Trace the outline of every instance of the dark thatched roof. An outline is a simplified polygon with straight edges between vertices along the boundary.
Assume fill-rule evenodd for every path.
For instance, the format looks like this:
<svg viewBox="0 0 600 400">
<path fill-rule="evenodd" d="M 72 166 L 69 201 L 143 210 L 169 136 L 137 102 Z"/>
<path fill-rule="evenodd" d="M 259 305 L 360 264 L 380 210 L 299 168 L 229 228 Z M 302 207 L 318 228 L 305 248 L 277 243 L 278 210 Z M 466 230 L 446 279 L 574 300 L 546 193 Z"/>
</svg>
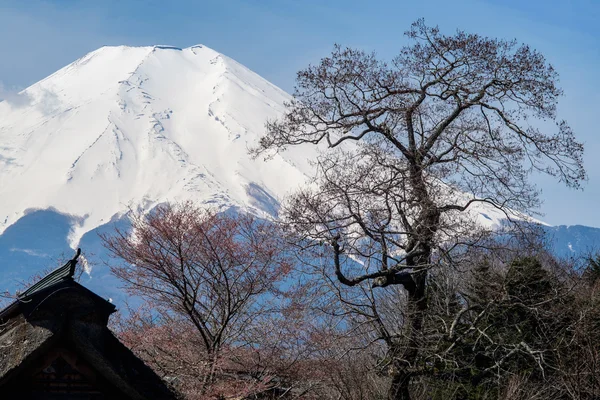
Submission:
<svg viewBox="0 0 600 400">
<path fill-rule="evenodd" d="M 161 399 L 170 400 L 180 398 L 158 376 L 115 337 L 107 327 L 109 315 L 115 311 L 114 305 L 90 291 L 72 279 L 77 256 L 62 267 L 52 272 L 19 296 L 15 302 L 0 312 L 0 393 L 3 393 L 18 382 L 26 382 L 27 376 L 48 352 L 58 347 L 67 348 L 79 357 L 83 363 L 91 367 L 102 382 L 110 388 L 119 398 L 140 400 L 153 399 Z"/>
</svg>

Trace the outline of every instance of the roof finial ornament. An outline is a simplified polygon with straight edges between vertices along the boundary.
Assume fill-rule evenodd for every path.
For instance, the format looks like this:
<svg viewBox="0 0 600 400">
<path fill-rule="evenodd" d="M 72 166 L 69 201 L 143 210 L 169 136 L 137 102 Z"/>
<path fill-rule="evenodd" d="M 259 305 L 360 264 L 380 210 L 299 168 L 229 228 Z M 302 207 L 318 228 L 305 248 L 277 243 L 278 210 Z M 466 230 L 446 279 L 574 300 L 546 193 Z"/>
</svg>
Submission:
<svg viewBox="0 0 600 400">
<path fill-rule="evenodd" d="M 70 265 L 69 278 L 73 279 L 75 272 L 75 267 L 77 263 L 79 257 L 81 253 L 81 249 L 79 248 L 78 247 L 75 255 L 70 261 Z"/>
</svg>

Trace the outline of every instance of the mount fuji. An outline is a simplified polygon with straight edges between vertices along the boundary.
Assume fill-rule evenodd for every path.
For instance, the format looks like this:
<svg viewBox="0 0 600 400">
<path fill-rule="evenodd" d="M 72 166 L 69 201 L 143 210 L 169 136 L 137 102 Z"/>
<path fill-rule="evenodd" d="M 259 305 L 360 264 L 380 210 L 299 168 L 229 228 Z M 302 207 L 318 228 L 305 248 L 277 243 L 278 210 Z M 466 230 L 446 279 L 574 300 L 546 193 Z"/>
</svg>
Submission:
<svg viewBox="0 0 600 400">
<path fill-rule="evenodd" d="M 68 258 L 72 248 L 81 245 L 87 253 L 100 250 L 95 230 L 110 229 L 129 210 L 148 211 L 161 202 L 191 199 L 219 210 L 238 208 L 261 216 L 276 215 L 279 200 L 287 193 L 303 184 L 311 170 L 307 161 L 315 150 L 308 147 L 293 149 L 266 162 L 252 159 L 248 154 L 248 147 L 255 143 L 263 132 L 265 120 L 281 115 L 289 95 L 232 59 L 201 45 L 183 49 L 167 46 L 135 47 L 104 47 L 90 53 L 0 104 L 0 264 L 3 272 L 0 276 L 0 292 L 52 261 L 48 258 L 62 254 Z M 96 271 L 95 280 L 103 271 Z"/>
<path fill-rule="evenodd" d="M 289 95 L 231 59 L 202 45 L 182 49 L 165 46 L 141 47 L 105 47 L 90 53 L 22 92 L 23 104 L 0 102 L 0 234 L 30 211 L 51 208 L 74 217 L 68 241 L 74 248 L 84 234 L 132 208 L 147 210 L 162 201 L 192 199 L 220 207 L 247 207 L 255 212 L 273 214 L 276 199 L 303 182 L 308 171 L 306 148 L 280 156 L 268 163 L 252 160 L 246 150 L 262 132 L 266 119 L 281 115 Z"/>
<path fill-rule="evenodd" d="M 97 233 L 127 222 L 123 217 L 130 210 L 149 211 L 159 203 L 191 199 L 219 210 L 236 208 L 262 216 L 276 216 L 279 203 L 285 195 L 304 184 L 313 172 L 309 161 L 319 152 L 310 146 L 293 148 L 266 161 L 249 157 L 248 150 L 263 135 L 265 121 L 282 115 L 291 96 L 232 59 L 202 45 L 182 49 L 170 46 L 130 47 L 103 47 L 86 55 L 0 104 L 0 286 L 0 290 L 14 290 L 16 282 L 47 266 L 57 265 L 56 255 L 70 256 L 71 249 L 81 246 L 87 254 L 102 252 Z M 583 235 L 580 229 L 546 227 L 559 247 L 568 254 L 600 244 L 600 229 L 587 228 Z M 87 285 L 111 298 L 117 293 L 107 267 L 94 262 L 94 274 L 87 274 Z M 504 215 L 494 209 L 477 209 L 479 221 L 486 224 L 499 224 Z"/>
</svg>

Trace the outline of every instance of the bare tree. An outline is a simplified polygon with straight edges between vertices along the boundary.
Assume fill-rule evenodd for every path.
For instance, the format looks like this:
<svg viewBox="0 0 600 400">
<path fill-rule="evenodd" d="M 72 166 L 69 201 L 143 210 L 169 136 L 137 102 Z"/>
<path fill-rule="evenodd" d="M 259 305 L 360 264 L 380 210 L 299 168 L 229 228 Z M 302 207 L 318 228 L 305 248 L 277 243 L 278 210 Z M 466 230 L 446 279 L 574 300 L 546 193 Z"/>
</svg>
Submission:
<svg viewBox="0 0 600 400">
<path fill-rule="evenodd" d="M 191 326 L 196 335 L 196 354 L 192 354 L 188 364 L 197 369 L 203 365 L 201 396 L 214 381 L 223 349 L 244 341 L 244 335 L 254 322 L 270 311 L 277 286 L 290 270 L 291 265 L 285 254 L 285 249 L 271 225 L 246 215 L 232 215 L 207 211 L 188 202 L 171 205 L 161 205 L 148 215 L 135 215 L 132 219 L 132 232 L 117 230 L 115 234 L 102 236 L 106 248 L 122 262 L 111 267 L 112 272 L 123 281 L 128 291 L 149 301 L 154 309 L 161 312 L 163 320 L 175 321 L 177 325 L 187 327 L 183 330 L 188 337 Z M 169 332 L 169 326 L 155 329 Z"/>
<path fill-rule="evenodd" d="M 557 86 L 558 75 L 541 54 L 525 45 L 461 32 L 448 36 L 418 20 L 406 34 L 412 42 L 388 65 L 371 54 L 337 46 L 330 56 L 298 73 L 296 91 L 288 112 L 279 120 L 270 122 L 255 155 L 300 144 L 325 144 L 329 149 L 316 161 L 319 167 L 318 188 L 299 191 L 289 201 L 282 215 L 295 232 L 313 241 L 322 241 L 331 245 L 333 265 L 331 272 L 345 286 L 355 286 L 370 282 L 372 287 L 401 286 L 407 294 L 403 314 L 403 333 L 391 341 L 389 370 L 392 378 L 388 399 L 408 399 L 411 378 L 420 374 L 419 353 L 422 338 L 424 315 L 428 307 L 427 280 L 429 269 L 456 244 L 472 245 L 479 238 L 472 235 L 477 207 L 484 203 L 488 209 L 501 210 L 509 220 L 523 218 L 521 212 L 534 210 L 539 204 L 538 192 L 528 179 L 532 171 L 547 174 L 576 189 L 586 177 L 582 162 L 583 148 L 566 122 L 556 119 L 556 104 L 563 91 Z"/>
</svg>

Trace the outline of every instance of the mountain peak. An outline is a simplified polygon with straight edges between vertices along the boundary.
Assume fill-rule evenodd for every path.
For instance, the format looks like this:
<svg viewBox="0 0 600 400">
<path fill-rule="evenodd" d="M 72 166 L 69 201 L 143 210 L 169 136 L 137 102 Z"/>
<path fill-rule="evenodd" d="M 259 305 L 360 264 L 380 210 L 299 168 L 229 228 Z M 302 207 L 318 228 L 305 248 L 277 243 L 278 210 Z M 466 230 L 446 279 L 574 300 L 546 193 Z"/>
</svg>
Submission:
<svg viewBox="0 0 600 400">
<path fill-rule="evenodd" d="M 203 45 L 182 49 L 170 46 L 159 45 L 145 47 L 105 46 L 84 56 L 22 92 L 24 100 L 21 104 L 0 102 L 0 222 L 0 233 L 30 210 L 51 208 L 74 217 L 70 241 L 74 248 L 83 234 L 132 209 L 147 210 L 164 201 L 192 199 L 217 208 L 241 207 L 256 213 L 275 214 L 278 199 L 303 182 L 310 169 L 305 161 L 305 149 L 278 156 L 267 164 L 261 160 L 253 160 L 247 154 L 247 148 L 253 145 L 262 133 L 265 121 L 280 116 L 289 95 L 238 63 Z"/>
<path fill-rule="evenodd" d="M 177 46 L 165 45 L 154 45 L 153 47 L 154 49 L 167 50 L 173 50 L 182 51 L 182 48 L 176 47 Z"/>
</svg>

